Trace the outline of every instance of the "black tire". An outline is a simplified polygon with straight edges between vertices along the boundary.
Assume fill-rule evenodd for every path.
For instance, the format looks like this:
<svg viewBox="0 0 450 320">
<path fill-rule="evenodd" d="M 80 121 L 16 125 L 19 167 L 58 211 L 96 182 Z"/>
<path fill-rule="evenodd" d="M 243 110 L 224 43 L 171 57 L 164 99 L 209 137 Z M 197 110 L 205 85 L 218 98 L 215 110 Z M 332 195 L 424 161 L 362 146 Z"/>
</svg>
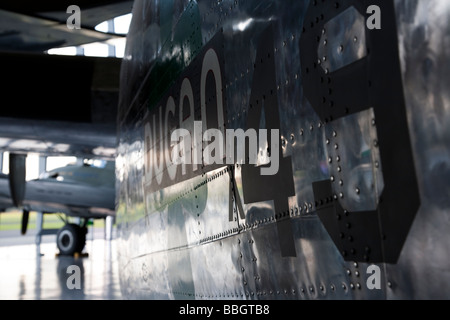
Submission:
<svg viewBox="0 0 450 320">
<path fill-rule="evenodd" d="M 85 246 L 86 240 L 87 228 L 85 227 L 76 226 L 78 227 L 79 238 L 78 245 L 77 244 L 76 252 L 77 252 L 81 253 L 83 250 Z"/>
<path fill-rule="evenodd" d="M 75 224 L 67 224 L 59 230 L 57 234 L 57 240 L 56 238 L 57 246 L 61 255 L 72 255 L 76 252 L 81 252 L 82 248 L 84 248 L 85 240 L 85 233 L 80 230 L 84 229 Z"/>
</svg>

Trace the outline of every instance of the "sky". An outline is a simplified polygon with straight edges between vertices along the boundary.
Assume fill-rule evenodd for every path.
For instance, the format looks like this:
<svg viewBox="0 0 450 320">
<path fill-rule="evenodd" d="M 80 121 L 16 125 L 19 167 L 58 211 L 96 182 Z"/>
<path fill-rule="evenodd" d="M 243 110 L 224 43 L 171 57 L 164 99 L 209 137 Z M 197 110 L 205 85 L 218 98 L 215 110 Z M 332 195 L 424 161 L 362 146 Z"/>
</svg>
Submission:
<svg viewBox="0 0 450 320">
<path fill-rule="evenodd" d="M 115 57 L 122 58 L 124 54 L 125 49 L 126 37 L 118 39 L 110 40 L 106 42 L 99 42 L 87 44 L 81 46 L 78 48 L 82 48 L 85 56 L 108 57 L 109 55 L 108 49 L 108 45 L 115 46 Z M 114 25 L 114 33 L 125 35 L 128 33 L 129 25 L 130 24 L 132 15 L 130 14 L 132 13 L 117 17 L 113 19 Z M 48 50 L 48 54 L 71 55 L 77 55 L 77 47 L 71 46 L 72 47 L 57 48 Z M 108 32 L 108 22 L 106 21 L 101 23 L 95 27 L 96 30 L 102 32 Z"/>
</svg>

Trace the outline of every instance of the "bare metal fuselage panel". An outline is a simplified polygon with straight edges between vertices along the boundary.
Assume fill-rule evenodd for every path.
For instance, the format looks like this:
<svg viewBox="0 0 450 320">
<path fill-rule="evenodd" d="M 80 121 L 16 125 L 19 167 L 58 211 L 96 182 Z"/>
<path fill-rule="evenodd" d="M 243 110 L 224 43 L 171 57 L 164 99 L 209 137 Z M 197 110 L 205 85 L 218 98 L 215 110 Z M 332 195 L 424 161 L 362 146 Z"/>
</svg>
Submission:
<svg viewBox="0 0 450 320">
<path fill-rule="evenodd" d="M 448 266 L 450 177 L 449 74 L 448 60 L 450 39 L 447 32 L 450 7 L 445 1 L 355 1 L 174 1 L 136 1 L 121 73 L 118 156 L 116 161 L 120 278 L 123 294 L 130 298 L 349 299 L 450 298 Z M 234 146 L 233 155 L 225 138 L 228 131 L 240 129 L 279 133 L 258 144 L 256 165 L 248 163 L 251 149 L 246 140 Z M 181 128 L 192 138 L 174 141 L 171 134 Z M 203 134 L 210 129 L 222 138 L 208 140 Z M 372 278 L 371 267 L 379 267 L 379 279 Z M 185 156 L 181 164 L 172 161 L 178 152 Z M 223 149 L 210 147 L 223 138 Z"/>
</svg>

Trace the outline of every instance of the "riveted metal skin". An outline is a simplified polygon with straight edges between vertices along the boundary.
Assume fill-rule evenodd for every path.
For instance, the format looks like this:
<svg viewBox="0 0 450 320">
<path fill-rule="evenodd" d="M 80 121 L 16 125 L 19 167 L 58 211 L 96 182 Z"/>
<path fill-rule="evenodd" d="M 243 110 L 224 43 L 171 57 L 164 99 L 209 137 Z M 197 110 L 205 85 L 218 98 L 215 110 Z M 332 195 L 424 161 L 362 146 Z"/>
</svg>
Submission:
<svg viewBox="0 0 450 320">
<path fill-rule="evenodd" d="M 202 1 L 135 1 L 121 73 L 121 93 L 119 109 L 119 144 L 116 162 L 117 194 L 118 252 L 121 288 L 124 297 L 135 299 L 347 299 L 449 298 L 450 280 L 448 272 L 450 234 L 448 221 L 450 165 L 450 131 L 448 50 L 450 42 L 448 31 L 450 7 L 437 0 L 394 1 L 244 1 L 240 0 Z M 268 140 L 258 149 L 257 166 L 247 164 L 248 152 L 236 156 L 232 164 L 188 164 L 175 166 L 167 159 L 176 143 L 170 141 L 171 133 L 178 128 L 193 130 L 194 120 L 202 123 L 203 129 L 279 129 L 279 141 Z M 383 32 L 366 28 L 368 4 L 381 6 Z M 367 269 L 373 263 L 380 267 L 380 289 L 369 289 Z M 199 152 L 201 160 L 208 143 L 200 139 L 192 142 L 184 151 L 192 157 Z M 279 170 L 272 176 L 260 176 L 260 168 L 269 166 L 276 152 L 280 157 Z"/>
<path fill-rule="evenodd" d="M 405 240 L 420 205 L 419 191 L 408 129 L 406 108 L 403 93 L 398 55 L 398 38 L 396 32 L 394 3 L 387 1 L 382 4 L 384 29 L 357 28 L 365 23 L 360 20 L 370 4 L 364 1 L 343 0 L 339 2 L 313 2 L 308 9 L 307 17 L 317 16 L 322 12 L 326 12 L 328 21 L 316 21 L 305 28 L 300 42 L 300 54 L 303 65 L 302 72 L 305 95 L 321 119 L 332 127 L 354 115 L 361 115 L 357 125 L 346 124 L 345 127 L 354 129 L 353 133 L 357 135 L 353 144 L 333 142 L 334 152 L 345 153 L 346 163 L 350 163 L 352 180 L 347 180 L 346 184 L 354 190 L 361 190 L 354 180 L 363 177 L 376 198 L 376 207 L 371 210 L 367 208 L 355 211 L 351 210 L 345 203 L 347 198 L 353 196 L 355 192 L 334 191 L 330 179 L 314 183 L 315 199 L 319 203 L 318 214 L 332 237 L 344 232 L 351 233 L 351 241 L 339 241 L 335 243 L 341 252 L 350 252 L 345 258 L 351 260 L 396 263 Z M 361 226 L 362 231 L 343 227 L 335 220 L 335 216 L 342 215 L 346 210 L 352 213 L 350 217 L 354 225 Z M 374 112 L 372 118 L 378 124 L 371 132 L 365 128 L 370 128 L 368 117 L 363 118 L 361 114 L 370 109 Z M 371 173 L 370 167 L 379 156 L 383 175 Z M 336 193 L 339 200 L 324 207 L 319 204 L 332 196 Z M 336 168 L 339 175 L 346 170 L 340 163 Z M 362 174 L 361 167 L 365 165 L 367 174 Z M 321 68 L 316 67 L 319 59 L 322 61 Z M 334 62 L 324 68 L 326 61 Z M 336 52 L 332 58 L 326 54 Z M 313 50 L 314 46 L 319 46 L 319 50 Z M 353 169 L 361 170 L 357 174 Z M 391 138 L 395 132 L 395 139 Z M 382 180 L 375 179 L 382 176 Z M 360 167 L 356 166 L 359 161 Z"/>
</svg>

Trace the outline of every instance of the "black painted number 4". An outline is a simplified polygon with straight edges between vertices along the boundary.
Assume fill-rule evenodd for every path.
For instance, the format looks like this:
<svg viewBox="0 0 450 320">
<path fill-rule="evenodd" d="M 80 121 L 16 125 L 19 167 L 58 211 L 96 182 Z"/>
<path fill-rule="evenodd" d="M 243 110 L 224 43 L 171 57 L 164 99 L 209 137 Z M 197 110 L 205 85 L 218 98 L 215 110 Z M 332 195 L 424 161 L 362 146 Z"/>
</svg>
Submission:
<svg viewBox="0 0 450 320">
<path fill-rule="evenodd" d="M 283 158 L 279 136 L 276 150 L 269 150 L 269 155 L 278 152 L 279 158 L 279 169 L 277 173 L 273 175 L 261 175 L 260 168 L 253 165 L 247 164 L 242 166 L 242 179 L 244 199 L 245 204 L 273 200 L 281 251 L 282 256 L 295 256 L 295 248 L 291 226 L 289 219 L 284 219 L 280 222 L 280 218 L 285 217 L 289 211 L 288 197 L 295 195 L 291 157 Z M 248 112 L 247 129 L 259 130 L 261 116 L 264 109 L 264 115 L 266 127 L 269 133 L 272 129 L 280 129 L 280 119 L 278 105 L 273 45 L 274 44 L 272 26 L 270 26 L 261 33 L 255 61 L 252 86 Z M 271 136 L 272 135 L 268 134 L 268 146 L 275 145 L 270 142 Z M 248 148 L 245 155 L 248 156 Z"/>
</svg>

